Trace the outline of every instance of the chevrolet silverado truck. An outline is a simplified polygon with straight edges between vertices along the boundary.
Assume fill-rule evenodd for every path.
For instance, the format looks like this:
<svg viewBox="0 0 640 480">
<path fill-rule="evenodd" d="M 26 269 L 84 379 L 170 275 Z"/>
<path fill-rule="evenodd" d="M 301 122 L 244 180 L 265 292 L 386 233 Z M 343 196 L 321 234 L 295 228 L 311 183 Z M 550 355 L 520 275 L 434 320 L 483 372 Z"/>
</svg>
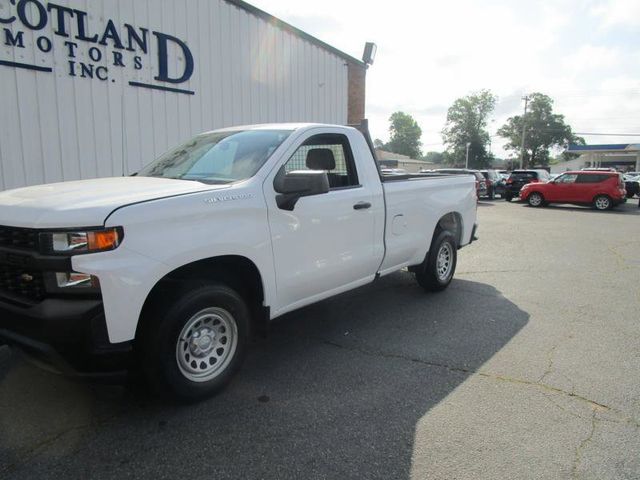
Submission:
<svg viewBox="0 0 640 480">
<path fill-rule="evenodd" d="M 270 321 L 291 311 L 366 284 L 382 276 L 408 267 L 422 287 L 432 292 L 447 288 L 455 272 L 458 249 L 474 241 L 476 226 L 476 193 L 474 176 L 431 174 L 382 176 L 367 132 L 352 127 L 312 124 L 274 124 L 224 129 L 201 134 L 168 152 L 132 176 L 57 183 L 0 192 L 0 342 L 17 348 L 37 363 L 60 373 L 84 377 L 112 377 L 130 371 L 140 372 L 157 392 L 188 401 L 208 397 L 223 388 L 242 364 L 251 334 L 265 329 Z"/>
</svg>

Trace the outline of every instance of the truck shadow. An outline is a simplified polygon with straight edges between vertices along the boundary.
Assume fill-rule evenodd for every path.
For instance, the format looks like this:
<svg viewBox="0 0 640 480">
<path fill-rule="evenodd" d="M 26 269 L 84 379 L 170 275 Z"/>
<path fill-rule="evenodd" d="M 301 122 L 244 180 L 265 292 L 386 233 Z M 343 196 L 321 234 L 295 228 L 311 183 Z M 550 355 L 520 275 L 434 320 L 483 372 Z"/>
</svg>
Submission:
<svg viewBox="0 0 640 480">
<path fill-rule="evenodd" d="M 289 314 L 274 323 L 268 339 L 257 341 L 237 379 L 219 397 L 187 407 L 162 404 L 122 388 L 77 384 L 36 370 L 15 359 L 0 365 L 0 478 L 46 478 L 64 476 L 152 476 L 177 477 L 187 471 L 191 477 L 246 478 L 410 478 L 416 424 L 428 412 L 500 350 L 527 324 L 529 316 L 490 285 L 457 279 L 446 292 L 426 295 L 406 272 L 395 273 L 370 285 Z"/>
</svg>

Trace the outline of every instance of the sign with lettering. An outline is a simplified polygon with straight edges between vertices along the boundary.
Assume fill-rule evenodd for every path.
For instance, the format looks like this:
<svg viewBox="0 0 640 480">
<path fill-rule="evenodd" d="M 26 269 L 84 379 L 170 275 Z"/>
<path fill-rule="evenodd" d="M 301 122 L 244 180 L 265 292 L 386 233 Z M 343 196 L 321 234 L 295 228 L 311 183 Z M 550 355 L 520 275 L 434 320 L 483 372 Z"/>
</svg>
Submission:
<svg viewBox="0 0 640 480">
<path fill-rule="evenodd" d="M 168 34 L 125 23 L 120 26 L 110 19 L 105 20 L 98 30 L 91 31 L 88 20 L 89 12 L 40 0 L 0 0 L 0 44 L 16 50 L 26 48 L 25 32 L 29 30 L 34 33 L 34 48 L 44 54 L 50 54 L 55 49 L 62 49 L 66 60 L 64 67 L 68 76 L 105 82 L 117 82 L 112 73 L 116 69 L 142 70 L 152 50 L 157 54 L 157 62 L 152 83 L 129 81 L 130 86 L 192 95 L 196 92 L 179 87 L 190 79 L 194 71 L 194 57 L 185 41 Z M 0 67 L 9 67 L 48 72 L 53 72 L 53 67 L 21 62 L 0 58 Z M 170 54 L 176 55 L 183 60 L 177 71 L 170 69 Z M 47 27 L 51 34 L 41 34 Z"/>
</svg>

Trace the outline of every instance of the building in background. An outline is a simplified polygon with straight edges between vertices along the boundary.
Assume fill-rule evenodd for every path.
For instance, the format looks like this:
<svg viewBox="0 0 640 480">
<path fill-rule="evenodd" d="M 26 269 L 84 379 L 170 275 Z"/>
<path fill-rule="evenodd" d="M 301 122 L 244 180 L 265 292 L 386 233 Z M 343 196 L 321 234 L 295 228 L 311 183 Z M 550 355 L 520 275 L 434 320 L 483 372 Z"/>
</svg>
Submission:
<svg viewBox="0 0 640 480">
<path fill-rule="evenodd" d="M 378 162 L 382 168 L 396 168 L 405 170 L 409 173 L 418 173 L 423 169 L 430 169 L 435 168 L 433 163 L 412 159 L 411 157 L 404 155 L 386 151 L 381 149 L 376 149 L 376 153 Z"/>
<path fill-rule="evenodd" d="M 567 153 L 579 154 L 579 157 L 568 161 L 557 164 L 551 166 L 551 173 L 560 173 L 571 170 L 578 170 L 582 168 L 602 168 L 607 167 L 614 168 L 620 171 L 640 171 L 640 144 L 607 144 L 603 145 L 570 145 L 566 150 Z"/>
<path fill-rule="evenodd" d="M 0 190 L 29 185 L 133 173 L 171 147 L 200 132 L 233 125 L 279 122 L 359 123 L 364 117 L 366 64 L 240 0 L 179 0 L 167 1 L 61 0 L 19 0 L 0 3 Z"/>
</svg>

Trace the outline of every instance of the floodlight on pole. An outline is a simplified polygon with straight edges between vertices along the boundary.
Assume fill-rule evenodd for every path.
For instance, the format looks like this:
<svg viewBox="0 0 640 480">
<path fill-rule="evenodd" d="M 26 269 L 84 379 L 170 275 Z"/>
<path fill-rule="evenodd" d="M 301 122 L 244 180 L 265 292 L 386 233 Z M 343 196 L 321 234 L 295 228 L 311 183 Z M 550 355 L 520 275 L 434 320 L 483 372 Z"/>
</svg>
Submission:
<svg viewBox="0 0 640 480">
<path fill-rule="evenodd" d="M 363 55 L 362 60 L 365 64 L 367 68 L 372 65 L 373 65 L 375 58 L 377 50 L 377 45 L 372 42 L 366 42 L 365 47 Z"/>
</svg>

